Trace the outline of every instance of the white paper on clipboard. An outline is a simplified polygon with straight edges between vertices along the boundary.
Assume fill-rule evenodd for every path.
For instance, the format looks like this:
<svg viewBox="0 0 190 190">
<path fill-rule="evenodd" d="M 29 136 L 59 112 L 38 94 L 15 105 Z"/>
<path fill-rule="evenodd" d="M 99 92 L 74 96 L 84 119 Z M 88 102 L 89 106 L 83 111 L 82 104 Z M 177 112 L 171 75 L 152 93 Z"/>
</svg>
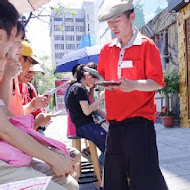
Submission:
<svg viewBox="0 0 190 190">
<path fill-rule="evenodd" d="M 0 190 L 45 190 L 47 187 L 51 179 L 51 176 L 47 176 L 43 177 L 40 177 L 28 179 L 19 181 L 13 182 L 6 184 L 0 185 Z"/>
<path fill-rule="evenodd" d="M 47 93 L 45 94 L 51 96 L 52 95 L 62 88 L 63 87 L 67 86 L 70 82 L 70 81 L 70 80 L 63 83 L 57 87 L 52 89 Z"/>
</svg>

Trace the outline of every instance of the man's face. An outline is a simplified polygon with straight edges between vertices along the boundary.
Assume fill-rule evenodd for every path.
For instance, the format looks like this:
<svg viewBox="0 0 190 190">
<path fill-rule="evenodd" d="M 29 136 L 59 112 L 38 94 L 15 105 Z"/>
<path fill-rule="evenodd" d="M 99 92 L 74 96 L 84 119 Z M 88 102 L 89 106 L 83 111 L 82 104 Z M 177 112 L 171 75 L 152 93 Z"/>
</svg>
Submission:
<svg viewBox="0 0 190 190">
<path fill-rule="evenodd" d="M 23 72 L 27 72 L 26 73 L 30 70 L 30 68 L 33 64 L 32 63 L 33 61 L 31 57 L 27 57 L 25 61 L 24 57 L 21 55 L 19 57 L 19 62 L 21 63 Z"/>
<path fill-rule="evenodd" d="M 15 38 L 15 41 L 13 45 L 10 49 L 10 51 L 9 49 L 10 53 L 14 59 L 15 58 L 17 61 L 19 58 L 19 56 L 23 48 L 22 45 L 22 36 L 24 35 L 21 34 Z"/>
<path fill-rule="evenodd" d="M 130 18 L 127 18 L 125 14 L 121 14 L 121 15 L 111 20 L 110 20 L 107 22 L 109 27 L 116 37 L 120 39 L 126 38 L 128 36 L 132 29 L 132 22 L 134 21 L 135 15 L 133 12 L 130 16 Z"/>
<path fill-rule="evenodd" d="M 30 82 L 32 78 L 33 78 L 36 73 L 37 72 L 29 71 L 25 74 L 25 75 L 21 73 L 18 77 L 19 81 L 19 83 L 25 83 Z"/>
<path fill-rule="evenodd" d="M 1 43 L 0 41 L 1 45 L 1 49 L 0 51 L 2 51 L 4 55 L 5 56 L 8 52 L 9 50 L 13 45 L 15 41 L 15 37 L 17 32 L 17 28 L 16 26 L 12 28 L 11 33 L 9 37 L 8 38 L 7 33 L 5 30 L 3 35 L 3 33 L 0 34 L 2 34 Z"/>
<path fill-rule="evenodd" d="M 15 40 L 15 36 L 17 31 L 17 27 L 16 26 L 12 28 L 11 33 L 8 39 L 7 32 L 5 30 L 1 29 L 0 30 L 0 48 L 1 46 L 0 51 L 0 79 L 3 76 L 5 64 L 6 64 L 6 60 L 5 57 L 8 52 L 8 51 L 13 45 Z"/>
<path fill-rule="evenodd" d="M 18 77 L 20 81 L 23 81 L 25 77 L 25 75 L 29 72 L 30 68 L 32 65 L 32 58 L 31 57 L 27 57 L 25 61 L 24 57 L 21 55 L 19 57 L 19 62 L 21 63 L 22 67 L 22 71 Z"/>
</svg>

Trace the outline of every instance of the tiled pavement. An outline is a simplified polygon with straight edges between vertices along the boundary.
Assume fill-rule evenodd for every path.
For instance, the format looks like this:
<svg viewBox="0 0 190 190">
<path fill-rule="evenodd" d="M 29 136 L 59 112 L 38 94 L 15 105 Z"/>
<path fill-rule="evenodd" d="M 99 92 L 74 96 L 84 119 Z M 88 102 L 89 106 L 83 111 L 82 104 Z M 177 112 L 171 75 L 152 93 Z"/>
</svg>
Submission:
<svg viewBox="0 0 190 190">
<path fill-rule="evenodd" d="M 190 190 L 190 129 L 185 129 L 177 127 L 166 129 L 168 128 L 164 128 L 162 124 L 156 123 L 157 142 L 159 153 L 160 166 L 162 171 L 170 190 Z M 60 115 L 53 119 L 53 121 L 46 131 L 46 136 L 62 141 L 66 144 L 71 146 L 71 140 L 67 140 L 66 134 L 67 128 L 66 115 Z M 95 184 L 85 184 L 80 186 L 80 190 L 97 190 Z"/>
</svg>

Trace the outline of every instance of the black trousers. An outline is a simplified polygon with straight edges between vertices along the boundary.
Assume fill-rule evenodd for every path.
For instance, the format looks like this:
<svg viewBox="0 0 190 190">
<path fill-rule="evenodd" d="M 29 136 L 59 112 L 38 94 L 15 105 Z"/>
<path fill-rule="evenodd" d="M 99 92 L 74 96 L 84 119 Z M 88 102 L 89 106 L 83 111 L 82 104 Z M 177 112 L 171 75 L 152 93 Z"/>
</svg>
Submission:
<svg viewBox="0 0 190 190">
<path fill-rule="evenodd" d="M 156 136 L 153 122 L 141 117 L 134 117 L 136 118 L 129 119 L 119 122 L 115 121 L 111 121 L 109 130 L 107 138 L 107 142 L 105 154 L 104 177 L 104 189 L 107 190 L 168 190 L 165 180 L 161 172 L 159 167 L 157 146 L 156 143 Z"/>
</svg>

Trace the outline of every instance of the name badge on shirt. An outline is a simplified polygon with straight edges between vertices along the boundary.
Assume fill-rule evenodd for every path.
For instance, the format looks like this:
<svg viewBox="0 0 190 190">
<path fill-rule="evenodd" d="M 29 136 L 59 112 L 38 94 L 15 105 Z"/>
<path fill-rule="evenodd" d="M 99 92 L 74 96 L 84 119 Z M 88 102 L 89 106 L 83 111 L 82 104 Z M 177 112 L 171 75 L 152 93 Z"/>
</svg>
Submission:
<svg viewBox="0 0 190 190">
<path fill-rule="evenodd" d="M 126 61 L 122 61 L 121 68 L 133 68 L 133 61 L 132 60 L 128 60 Z"/>
</svg>

